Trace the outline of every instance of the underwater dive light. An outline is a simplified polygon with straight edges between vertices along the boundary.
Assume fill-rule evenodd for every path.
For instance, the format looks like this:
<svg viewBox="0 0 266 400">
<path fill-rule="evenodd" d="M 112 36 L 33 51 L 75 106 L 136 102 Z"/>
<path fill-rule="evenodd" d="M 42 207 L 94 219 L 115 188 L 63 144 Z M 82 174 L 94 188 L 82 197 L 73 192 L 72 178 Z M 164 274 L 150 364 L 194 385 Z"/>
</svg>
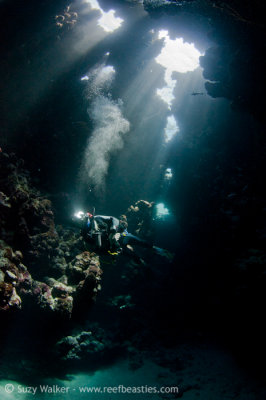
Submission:
<svg viewBox="0 0 266 400">
<path fill-rule="evenodd" d="M 78 211 L 78 212 L 74 214 L 75 217 L 79 219 L 82 219 L 85 215 L 86 214 L 82 211 Z"/>
</svg>

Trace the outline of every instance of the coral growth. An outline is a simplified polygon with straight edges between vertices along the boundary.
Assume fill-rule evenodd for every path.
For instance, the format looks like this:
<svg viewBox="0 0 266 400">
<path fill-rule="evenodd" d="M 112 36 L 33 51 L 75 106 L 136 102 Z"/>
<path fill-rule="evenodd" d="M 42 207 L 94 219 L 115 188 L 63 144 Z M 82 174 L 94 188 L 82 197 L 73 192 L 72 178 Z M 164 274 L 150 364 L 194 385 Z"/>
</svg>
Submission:
<svg viewBox="0 0 266 400">
<path fill-rule="evenodd" d="M 37 306 L 39 310 L 54 312 L 63 317 L 70 318 L 72 314 L 74 301 L 79 302 L 85 301 L 88 305 L 90 300 L 95 300 L 97 293 L 101 288 L 100 284 L 102 271 L 99 266 L 99 261 L 88 252 L 79 254 L 74 262 L 67 267 L 67 271 L 72 285 L 67 285 L 68 275 L 61 276 L 61 282 L 53 278 L 46 277 L 44 282 L 38 281 L 33 279 L 25 265 L 21 263 L 22 255 L 20 251 L 13 252 L 12 248 L 2 241 L 0 243 L 0 310 L 5 311 L 15 309 L 22 308 L 24 300 L 32 305 Z"/>
<path fill-rule="evenodd" d="M 109 350 L 113 347 L 112 343 L 106 335 L 104 331 L 94 326 L 93 329 L 89 331 L 83 331 L 77 335 L 71 336 L 67 336 L 63 338 L 57 343 L 56 348 L 57 352 L 59 356 L 63 361 L 78 360 L 85 359 L 94 355 L 98 357 L 105 354 Z"/>
<path fill-rule="evenodd" d="M 5 311 L 12 309 L 17 309 L 21 308 L 21 302 L 20 291 L 25 290 L 31 283 L 31 277 L 26 268 L 21 262 L 23 256 L 20 251 L 13 252 L 11 247 L 7 246 L 5 242 L 1 240 L 0 243 L 0 310 Z"/>
<path fill-rule="evenodd" d="M 81 278 L 77 286 L 76 292 L 79 300 L 84 299 L 85 301 L 89 299 L 95 299 L 96 295 L 101 288 L 100 284 L 102 271 L 100 267 L 99 257 L 92 253 L 86 251 L 76 256 L 73 268 L 71 268 L 73 264 L 70 264 L 70 274 L 73 270 L 75 277 L 75 274 L 79 273 Z"/>
<path fill-rule="evenodd" d="M 45 198 L 35 189 L 31 185 L 27 171 L 22 168 L 23 162 L 13 154 L 0 153 L 0 231 L 1 235 L 0 250 L 0 310 L 5 311 L 22 308 L 25 303 L 31 308 L 36 305 L 37 310 L 55 313 L 65 318 L 71 318 L 74 304 L 84 301 L 87 307 L 95 299 L 98 292 L 101 288 L 100 284 L 102 271 L 100 267 L 99 259 L 94 253 L 82 252 L 82 241 L 77 234 L 65 229 L 61 226 L 55 227 L 54 214 L 51 201 Z M 19 251 L 14 251 L 13 248 L 19 248 Z"/>
</svg>

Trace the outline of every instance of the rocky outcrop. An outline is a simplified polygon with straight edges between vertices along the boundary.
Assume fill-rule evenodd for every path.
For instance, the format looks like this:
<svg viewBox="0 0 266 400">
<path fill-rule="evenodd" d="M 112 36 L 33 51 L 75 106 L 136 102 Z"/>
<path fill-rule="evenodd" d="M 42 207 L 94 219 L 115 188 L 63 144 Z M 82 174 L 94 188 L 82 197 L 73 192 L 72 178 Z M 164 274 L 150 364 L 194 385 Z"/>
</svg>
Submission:
<svg viewBox="0 0 266 400">
<path fill-rule="evenodd" d="M 59 357 L 62 361 L 85 360 L 89 358 L 96 357 L 96 358 L 103 357 L 106 353 L 112 349 L 114 345 L 108 336 L 107 336 L 105 331 L 97 326 L 92 326 L 92 329 L 87 331 L 82 331 L 82 332 L 72 336 L 67 336 L 63 338 L 57 343 L 56 347 L 56 351 Z"/>
<path fill-rule="evenodd" d="M 220 16 L 224 18 L 230 18 L 235 22 L 241 22 L 249 24 L 255 24 L 262 25 L 264 22 L 263 18 L 265 14 L 265 4 L 257 0 L 251 3 L 238 0 L 230 1 L 232 0 L 208 0 L 204 1 L 198 0 L 144 0 L 143 3 L 145 10 L 153 16 L 157 16 L 163 13 L 171 14 L 173 15 L 183 11 L 193 13 L 197 13 L 201 15 L 207 15 L 210 17 Z"/>
<path fill-rule="evenodd" d="M 6 243 L 1 240 L 0 243 L 0 311 L 6 311 L 16 309 L 20 309 L 22 302 L 20 294 L 24 290 L 28 290 L 32 283 L 32 279 L 26 268 L 22 263 L 23 254 L 19 251 L 14 252 L 11 247 L 7 246 Z"/>
<path fill-rule="evenodd" d="M 243 42 L 231 40 L 229 44 L 217 45 L 207 49 L 206 54 L 200 58 L 200 63 L 203 68 L 203 76 L 208 81 L 204 84 L 209 95 L 215 98 L 222 97 L 229 99 L 234 109 L 243 109 L 251 113 L 260 119 L 264 119 L 264 111 L 261 99 L 263 98 L 265 85 L 265 79 L 264 75 L 265 65 L 265 61 L 261 59 L 260 55 L 262 50 L 260 46 L 254 46 L 248 41 L 252 40 L 248 37 Z M 258 43 L 261 39 L 261 34 L 253 34 L 252 43 Z"/>
<path fill-rule="evenodd" d="M 68 265 L 67 272 L 70 274 L 62 276 L 60 280 L 48 277 L 44 278 L 44 282 L 38 281 L 33 279 L 26 266 L 22 262 L 23 254 L 19 251 L 15 252 L 1 240 L 0 245 L 0 311 L 10 311 L 16 309 L 23 309 L 24 303 L 29 304 L 31 309 L 37 308 L 38 311 L 54 312 L 64 318 L 71 318 L 73 310 L 74 303 L 85 302 L 86 306 L 92 301 L 96 299 L 96 295 L 101 288 L 100 284 L 102 271 L 99 265 L 99 261 L 88 252 L 80 253 L 73 262 Z M 67 284 L 69 278 L 71 284 Z"/>
<path fill-rule="evenodd" d="M 23 168 L 23 160 L 18 160 L 14 154 L 9 155 L 4 153 L 0 153 L 0 227 L 1 231 L 0 254 L 0 309 L 7 312 L 16 309 L 23 309 L 25 304 L 30 308 L 51 313 L 55 313 L 64 318 L 71 318 L 75 304 L 84 301 L 87 309 L 101 288 L 100 284 L 102 271 L 100 267 L 99 257 L 94 254 L 83 250 L 83 243 L 78 233 L 65 229 L 61 226 L 56 227 L 51 201 L 43 197 L 37 190 L 32 187 L 28 174 Z M 20 250 L 14 251 L 17 247 Z"/>
<path fill-rule="evenodd" d="M 143 0 L 144 8 L 152 17 L 157 18 L 166 15 L 175 16 L 189 14 L 191 18 L 195 16 L 206 21 L 204 25 L 209 25 L 208 35 L 215 45 L 208 49 L 200 59 L 200 63 L 203 69 L 203 76 L 207 81 L 205 85 L 208 94 L 215 98 L 222 97 L 230 100 L 233 109 L 240 109 L 250 113 L 265 123 L 265 114 L 262 100 L 264 96 L 266 84 L 265 79 L 265 59 L 260 55 L 264 52 L 265 32 L 265 16 L 266 8 L 265 3 L 258 0 L 250 2 L 238 0 L 228 1 L 209 0 L 205 1 L 197 0 Z"/>
</svg>

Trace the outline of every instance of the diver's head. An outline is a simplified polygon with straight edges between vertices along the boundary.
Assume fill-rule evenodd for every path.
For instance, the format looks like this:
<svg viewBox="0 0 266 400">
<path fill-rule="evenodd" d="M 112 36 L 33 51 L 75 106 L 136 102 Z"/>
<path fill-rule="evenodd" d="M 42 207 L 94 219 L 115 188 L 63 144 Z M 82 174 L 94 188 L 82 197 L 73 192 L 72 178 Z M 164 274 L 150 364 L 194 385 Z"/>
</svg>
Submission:
<svg viewBox="0 0 266 400">
<path fill-rule="evenodd" d="M 121 215 L 119 218 L 118 232 L 125 232 L 123 231 L 127 230 L 128 226 L 127 217 L 125 215 Z"/>
</svg>

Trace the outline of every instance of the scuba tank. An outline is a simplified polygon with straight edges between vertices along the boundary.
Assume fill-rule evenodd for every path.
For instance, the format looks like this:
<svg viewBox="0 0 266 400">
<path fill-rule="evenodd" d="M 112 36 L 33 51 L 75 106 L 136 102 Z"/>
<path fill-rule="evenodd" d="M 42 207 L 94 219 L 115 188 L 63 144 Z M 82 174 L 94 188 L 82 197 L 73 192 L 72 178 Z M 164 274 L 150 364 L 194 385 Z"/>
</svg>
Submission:
<svg viewBox="0 0 266 400">
<path fill-rule="evenodd" d="M 92 214 L 92 216 L 90 220 L 91 230 L 90 234 L 91 236 L 94 240 L 97 247 L 100 248 L 102 247 L 102 232 L 100 231 L 94 218 L 95 214 L 95 207 L 93 207 Z"/>
</svg>

